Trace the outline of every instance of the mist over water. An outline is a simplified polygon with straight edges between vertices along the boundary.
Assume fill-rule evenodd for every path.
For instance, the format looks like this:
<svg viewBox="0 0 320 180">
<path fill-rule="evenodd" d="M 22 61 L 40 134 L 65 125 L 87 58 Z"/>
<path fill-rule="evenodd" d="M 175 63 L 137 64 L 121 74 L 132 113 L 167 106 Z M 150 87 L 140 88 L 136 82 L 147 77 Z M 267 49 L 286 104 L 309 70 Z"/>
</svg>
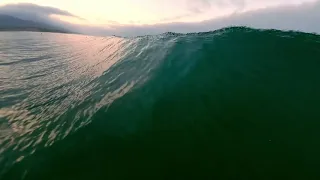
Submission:
<svg viewBox="0 0 320 180">
<path fill-rule="evenodd" d="M 318 170 L 320 166 L 320 121 L 320 84 L 318 80 L 320 76 L 320 36 L 303 33 L 233 27 L 205 33 L 183 34 L 167 33 L 155 36 L 146 36 L 134 38 L 104 37 L 47 33 L 19 32 L 0 32 L 0 179 L 128 179 L 134 177 L 152 179 L 320 179 Z"/>
</svg>

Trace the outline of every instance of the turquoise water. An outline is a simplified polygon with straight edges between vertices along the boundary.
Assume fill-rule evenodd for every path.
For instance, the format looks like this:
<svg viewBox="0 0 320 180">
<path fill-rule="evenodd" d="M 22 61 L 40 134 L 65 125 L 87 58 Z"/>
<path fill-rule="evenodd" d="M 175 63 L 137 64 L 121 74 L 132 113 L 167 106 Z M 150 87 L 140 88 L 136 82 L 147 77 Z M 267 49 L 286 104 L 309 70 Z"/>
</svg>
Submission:
<svg viewBox="0 0 320 180">
<path fill-rule="evenodd" d="M 320 179 L 320 155 L 320 36 L 304 33 L 242 28 L 227 28 L 213 32 L 192 34 L 182 34 L 168 33 L 156 36 L 147 36 L 134 38 L 100 37 L 60 34 L 21 32 L 0 32 L 0 179 L 193 179 Z"/>
</svg>

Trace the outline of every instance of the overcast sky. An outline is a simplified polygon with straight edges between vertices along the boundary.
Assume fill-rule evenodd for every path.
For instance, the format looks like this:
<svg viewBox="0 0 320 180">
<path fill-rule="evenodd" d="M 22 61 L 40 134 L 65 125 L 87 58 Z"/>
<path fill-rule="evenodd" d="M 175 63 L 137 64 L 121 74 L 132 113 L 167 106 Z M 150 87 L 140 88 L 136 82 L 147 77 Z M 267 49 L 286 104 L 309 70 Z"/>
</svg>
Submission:
<svg viewBox="0 0 320 180">
<path fill-rule="evenodd" d="M 133 36 L 138 35 L 163 33 L 167 31 L 182 32 L 195 32 L 213 30 L 227 26 L 238 25 L 243 25 L 260 28 L 273 28 L 280 29 L 297 30 L 320 33 L 320 3 L 316 0 L 84 0 L 80 1 L 76 0 L 0 0 L 0 13 L 12 15 L 26 19 L 33 19 L 67 27 L 73 29 L 78 29 L 80 32 L 101 35 L 109 35 L 111 34 Z"/>
</svg>

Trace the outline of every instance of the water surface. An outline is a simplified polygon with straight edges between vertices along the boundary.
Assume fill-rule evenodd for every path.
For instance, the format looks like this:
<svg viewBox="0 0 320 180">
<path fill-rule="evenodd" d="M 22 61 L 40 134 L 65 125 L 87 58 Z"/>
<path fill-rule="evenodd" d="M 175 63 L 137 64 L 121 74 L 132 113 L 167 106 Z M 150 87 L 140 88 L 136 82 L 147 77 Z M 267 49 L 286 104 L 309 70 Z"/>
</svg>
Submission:
<svg viewBox="0 0 320 180">
<path fill-rule="evenodd" d="M 168 33 L 156 36 L 147 36 L 134 38 L 102 37 L 47 33 L 19 32 L 0 32 L 0 179 L 128 179 L 132 178 L 153 179 L 319 179 L 320 157 L 320 80 L 320 36 L 310 34 L 269 30 L 265 31 L 246 28 L 228 28 L 212 32 L 192 34 L 180 34 Z"/>
</svg>

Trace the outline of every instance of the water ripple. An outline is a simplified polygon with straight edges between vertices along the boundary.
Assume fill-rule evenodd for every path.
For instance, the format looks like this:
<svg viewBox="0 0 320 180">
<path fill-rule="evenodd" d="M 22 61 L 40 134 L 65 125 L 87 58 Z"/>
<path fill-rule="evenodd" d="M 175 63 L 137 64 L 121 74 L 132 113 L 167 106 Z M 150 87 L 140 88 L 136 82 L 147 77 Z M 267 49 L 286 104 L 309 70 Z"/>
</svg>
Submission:
<svg viewBox="0 0 320 180">
<path fill-rule="evenodd" d="M 9 165 L 13 162 L 18 162 L 29 155 L 34 153 L 37 149 L 50 146 L 55 142 L 64 138 L 78 129 L 91 123 L 92 117 L 98 110 L 107 108 L 116 100 L 147 79 L 149 74 L 165 54 L 156 52 L 161 47 L 155 43 L 157 39 L 150 41 L 143 38 L 129 39 L 114 37 L 105 38 L 63 34 L 21 32 L 7 32 L 0 44 L 0 57 L 5 57 L 0 59 L 0 95 L 2 96 L 0 108 L 0 164 Z M 148 56 L 153 53 L 153 57 Z"/>
</svg>

